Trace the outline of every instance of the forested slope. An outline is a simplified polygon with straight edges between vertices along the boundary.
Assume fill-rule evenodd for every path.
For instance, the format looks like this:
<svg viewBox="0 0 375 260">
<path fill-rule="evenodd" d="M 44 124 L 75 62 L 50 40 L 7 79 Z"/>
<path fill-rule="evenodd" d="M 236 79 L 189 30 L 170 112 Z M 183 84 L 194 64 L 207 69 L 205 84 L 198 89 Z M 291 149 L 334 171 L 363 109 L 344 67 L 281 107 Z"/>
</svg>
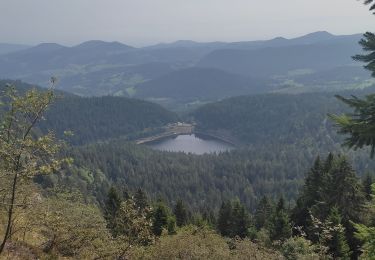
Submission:
<svg viewBox="0 0 375 260">
<path fill-rule="evenodd" d="M 325 143 L 333 137 L 337 142 L 335 130 L 327 119 L 327 113 L 342 113 L 348 110 L 345 105 L 335 98 L 334 93 L 314 93 L 295 95 L 273 94 L 235 97 L 218 102 L 205 105 L 199 108 L 192 113 L 198 125 L 198 129 L 202 131 L 218 133 L 222 132 L 227 133 L 238 142 L 242 144 L 253 144 L 260 145 L 264 143 L 295 143 L 302 140 L 312 140 Z M 350 93 L 361 95 L 371 92 L 373 88 Z M 350 92 L 340 92 L 340 94 L 348 96 Z"/>
<path fill-rule="evenodd" d="M 107 139 L 123 137 L 132 139 L 141 135 L 143 131 L 157 131 L 158 128 L 177 120 L 177 115 L 167 110 L 156 104 L 140 100 L 121 97 L 114 97 L 110 96 L 86 98 L 77 96 L 63 92 L 56 92 L 57 96 L 57 100 L 48 110 L 45 116 L 45 120 L 41 122 L 40 129 L 45 132 L 50 130 L 56 133 L 59 138 L 63 138 L 69 143 L 75 145 L 83 144 L 91 142 L 102 141 Z M 10 84 L 15 85 L 18 91 L 23 92 L 35 86 L 20 81 L 2 80 L 0 83 L 0 89 L 4 90 L 6 84 Z M 65 132 L 70 132 L 73 134 L 66 137 Z"/>
</svg>

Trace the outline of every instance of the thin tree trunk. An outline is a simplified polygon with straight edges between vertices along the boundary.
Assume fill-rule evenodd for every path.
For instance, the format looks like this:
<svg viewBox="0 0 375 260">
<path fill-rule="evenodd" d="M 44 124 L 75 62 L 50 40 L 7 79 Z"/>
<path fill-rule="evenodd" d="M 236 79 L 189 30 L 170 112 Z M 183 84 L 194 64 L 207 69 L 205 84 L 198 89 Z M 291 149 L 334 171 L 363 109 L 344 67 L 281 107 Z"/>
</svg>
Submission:
<svg viewBox="0 0 375 260">
<path fill-rule="evenodd" d="M 13 212 L 14 204 L 15 202 L 16 188 L 18 176 L 18 173 L 16 173 L 14 179 L 13 178 L 12 193 L 10 206 L 8 212 L 8 218 L 6 231 L 2 242 L 0 246 L 0 254 L 4 251 L 5 245 L 9 236 L 11 228 Z"/>
</svg>

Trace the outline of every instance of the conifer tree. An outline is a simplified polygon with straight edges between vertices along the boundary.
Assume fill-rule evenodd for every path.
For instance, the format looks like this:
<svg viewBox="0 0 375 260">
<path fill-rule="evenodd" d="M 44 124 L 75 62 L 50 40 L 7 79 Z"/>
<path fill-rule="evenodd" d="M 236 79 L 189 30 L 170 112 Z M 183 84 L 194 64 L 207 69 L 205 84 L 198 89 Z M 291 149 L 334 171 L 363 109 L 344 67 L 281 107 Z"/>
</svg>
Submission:
<svg viewBox="0 0 375 260">
<path fill-rule="evenodd" d="M 107 222 L 107 228 L 109 228 L 112 232 L 114 234 L 117 232 L 115 231 L 116 225 L 116 217 L 121 205 L 122 200 L 121 199 L 119 194 L 115 187 L 112 186 L 109 190 L 108 192 L 107 199 L 105 203 L 104 216 Z"/>
<path fill-rule="evenodd" d="M 287 213 L 285 207 L 285 203 L 283 197 L 281 197 L 278 202 L 277 204 L 276 211 L 272 220 L 271 228 L 270 232 L 270 236 L 272 240 L 280 240 L 282 241 L 291 237 L 292 233 L 292 230 L 288 214 Z"/>
<path fill-rule="evenodd" d="M 176 218 L 176 223 L 178 227 L 181 227 L 187 224 L 188 218 L 188 216 L 186 208 L 182 200 L 178 200 L 175 206 L 174 210 L 174 214 Z"/>
<path fill-rule="evenodd" d="M 222 236 L 226 236 L 227 237 L 231 236 L 232 232 L 232 206 L 230 202 L 228 201 L 224 201 L 226 202 L 223 202 L 219 211 L 219 214 L 217 224 L 217 228 L 219 232 L 220 232 Z"/>
<path fill-rule="evenodd" d="M 237 200 L 233 202 L 232 211 L 232 220 L 231 222 L 232 226 L 231 235 L 232 237 L 237 236 L 244 238 L 248 235 L 248 230 L 250 226 L 250 218 L 244 207 L 240 202 L 241 201 Z"/>
<path fill-rule="evenodd" d="M 160 236 L 165 228 L 168 228 L 168 223 L 169 215 L 167 207 L 162 201 L 158 201 L 153 213 L 153 232 L 156 236 Z"/>
<path fill-rule="evenodd" d="M 334 115 L 330 114 L 329 116 L 335 123 L 338 128 L 339 128 L 338 133 L 349 136 L 345 139 L 344 145 L 350 148 L 358 149 L 367 146 L 371 147 L 371 157 L 375 156 L 375 133 L 374 129 L 375 125 L 375 95 L 371 94 L 362 99 L 354 96 L 350 98 L 345 98 L 341 96 L 335 96 L 340 100 L 346 104 L 354 110 L 354 114 Z M 372 76 L 375 77 L 375 34 L 367 31 L 360 43 L 365 53 L 354 56 L 353 59 L 366 63 L 365 68 L 372 72 Z M 364 3 L 370 5 L 370 10 L 375 10 L 375 4 L 374 0 L 365 0 Z"/>
<path fill-rule="evenodd" d="M 336 259 L 350 259 L 350 251 L 345 235 L 345 229 L 342 225 L 341 221 L 342 221 L 339 211 L 337 207 L 332 207 L 330 214 L 327 219 L 326 223 L 329 228 L 329 238 L 326 245 L 327 245 L 329 249 L 329 253 Z"/>
<path fill-rule="evenodd" d="M 134 196 L 134 200 L 136 205 L 138 209 L 142 210 L 148 207 L 148 200 L 146 195 L 144 191 L 140 188 L 136 191 L 136 192 Z"/>
<path fill-rule="evenodd" d="M 266 228 L 268 229 L 270 224 L 270 220 L 272 216 L 273 212 L 272 206 L 271 202 L 269 198 L 265 196 L 263 196 L 258 205 L 256 210 L 254 218 L 255 218 L 255 225 L 258 230 L 260 230 L 262 228 Z"/>
<path fill-rule="evenodd" d="M 372 177 L 368 172 L 363 180 L 362 184 L 363 188 L 363 193 L 364 191 L 365 196 L 368 201 L 372 200 L 372 189 L 373 179 Z"/>
</svg>

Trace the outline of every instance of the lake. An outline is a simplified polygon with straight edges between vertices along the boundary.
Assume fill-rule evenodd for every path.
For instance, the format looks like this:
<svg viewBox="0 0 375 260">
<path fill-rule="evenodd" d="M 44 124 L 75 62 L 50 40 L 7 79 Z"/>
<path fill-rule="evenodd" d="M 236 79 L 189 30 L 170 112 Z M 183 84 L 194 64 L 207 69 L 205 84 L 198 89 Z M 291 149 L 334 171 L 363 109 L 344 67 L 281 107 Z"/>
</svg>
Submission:
<svg viewBox="0 0 375 260">
<path fill-rule="evenodd" d="M 199 155 L 207 153 L 218 153 L 230 150 L 234 148 L 232 145 L 217 139 L 212 139 L 204 138 L 197 135 L 193 134 L 191 135 L 179 135 L 175 137 L 168 138 L 160 140 L 155 142 L 149 143 L 146 145 L 152 148 L 158 150 L 174 152 L 181 152 L 197 154 Z"/>
</svg>

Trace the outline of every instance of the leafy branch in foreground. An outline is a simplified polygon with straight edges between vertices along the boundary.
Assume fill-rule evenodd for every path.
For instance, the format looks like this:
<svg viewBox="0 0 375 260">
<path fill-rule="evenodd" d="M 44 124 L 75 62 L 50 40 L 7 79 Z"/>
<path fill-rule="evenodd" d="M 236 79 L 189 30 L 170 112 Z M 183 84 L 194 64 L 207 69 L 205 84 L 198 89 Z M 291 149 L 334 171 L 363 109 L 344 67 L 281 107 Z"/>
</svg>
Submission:
<svg viewBox="0 0 375 260">
<path fill-rule="evenodd" d="M 52 88 L 47 91 L 39 91 L 35 89 L 30 90 L 23 94 L 19 94 L 14 87 L 8 86 L 4 93 L 0 96 L 2 105 L 0 128 L 0 191 L 2 208 L 5 210 L 7 217 L 4 234 L 0 247 L 0 255 L 4 250 L 7 240 L 11 238 L 15 214 L 15 210 L 22 210 L 25 206 L 24 200 L 19 199 L 27 197 L 28 189 L 22 188 L 31 183 L 34 176 L 42 174 L 49 174 L 58 169 L 65 160 L 56 159 L 62 145 L 55 138 L 54 134 L 50 132 L 44 135 L 37 133 L 36 126 L 43 118 L 45 112 L 55 98 Z"/>
</svg>

